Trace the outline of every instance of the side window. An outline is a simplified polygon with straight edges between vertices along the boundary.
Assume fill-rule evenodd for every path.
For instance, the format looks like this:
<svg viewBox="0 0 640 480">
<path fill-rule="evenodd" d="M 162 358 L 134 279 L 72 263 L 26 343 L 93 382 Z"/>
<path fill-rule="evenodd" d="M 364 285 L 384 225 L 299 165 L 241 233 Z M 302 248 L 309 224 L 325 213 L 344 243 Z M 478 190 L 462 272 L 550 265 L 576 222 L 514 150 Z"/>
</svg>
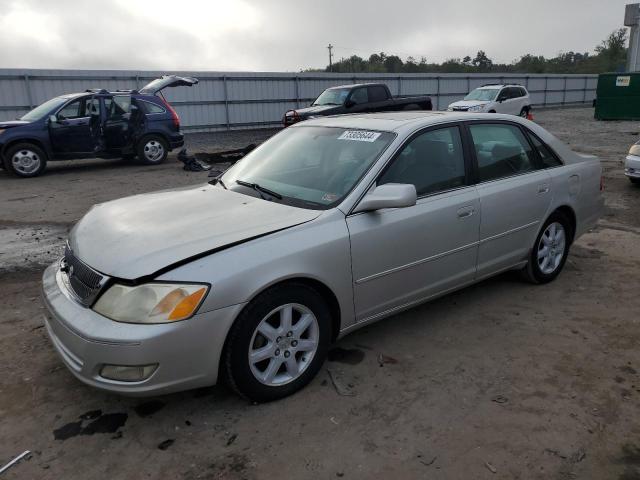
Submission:
<svg viewBox="0 0 640 480">
<path fill-rule="evenodd" d="M 393 183 L 415 184 L 418 196 L 422 196 L 459 187 L 465 185 L 465 173 L 464 156 L 460 134 L 458 127 L 451 127 L 428 131 L 416 137 L 407 144 L 389 167 L 382 175 L 378 181 L 378 185 Z"/>
<path fill-rule="evenodd" d="M 497 97 L 496 96 L 497 101 L 503 101 L 509 99 L 510 97 L 508 88 L 503 88 L 500 92 Z"/>
<path fill-rule="evenodd" d="M 150 102 L 144 101 L 143 101 L 139 103 L 144 106 L 143 107 L 145 111 L 145 113 L 150 114 L 165 113 L 165 109 L 160 106 Z"/>
<path fill-rule="evenodd" d="M 520 96 L 518 88 L 514 87 L 511 87 L 508 89 L 509 93 L 509 98 L 512 99 L 518 98 Z"/>
<path fill-rule="evenodd" d="M 89 116 L 86 112 L 86 99 L 78 99 L 68 104 L 64 107 L 58 112 L 58 117 L 62 119 L 72 119 L 81 118 Z"/>
<path fill-rule="evenodd" d="M 520 93 L 520 97 L 525 97 L 527 95 L 527 91 L 522 87 L 519 88 Z"/>
<path fill-rule="evenodd" d="M 379 102 L 387 100 L 388 98 L 387 90 L 382 86 L 373 86 L 368 87 L 369 93 L 368 91 L 369 102 Z"/>
<path fill-rule="evenodd" d="M 488 181 L 511 176 L 535 170 L 534 155 L 530 145 L 519 128 L 513 125 L 503 124 L 473 124 L 469 126 L 476 153 L 480 181 Z"/>
<path fill-rule="evenodd" d="M 529 133 L 529 137 L 533 144 L 536 151 L 537 151 L 542 163 L 543 168 L 551 168 L 561 166 L 562 162 L 555 156 L 548 147 L 544 144 L 533 134 Z"/>
<path fill-rule="evenodd" d="M 367 88 L 356 88 L 351 95 L 351 100 L 357 104 L 361 104 L 369 102 L 368 97 Z"/>
<path fill-rule="evenodd" d="M 105 105 L 107 109 L 108 114 L 108 118 L 114 118 L 120 117 L 125 114 L 129 113 L 131 108 L 131 97 L 127 95 L 119 95 L 114 97 L 111 99 L 105 99 Z M 107 104 L 107 100 L 112 100 L 110 101 Z"/>
</svg>

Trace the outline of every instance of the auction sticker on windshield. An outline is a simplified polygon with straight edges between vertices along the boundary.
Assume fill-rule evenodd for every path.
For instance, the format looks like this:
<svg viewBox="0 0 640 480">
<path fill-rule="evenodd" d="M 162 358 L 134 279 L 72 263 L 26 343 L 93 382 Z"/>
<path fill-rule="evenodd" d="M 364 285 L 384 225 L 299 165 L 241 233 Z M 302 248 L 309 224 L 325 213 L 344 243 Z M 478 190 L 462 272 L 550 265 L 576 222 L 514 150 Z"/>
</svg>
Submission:
<svg viewBox="0 0 640 480">
<path fill-rule="evenodd" d="M 356 141 L 373 142 L 382 134 L 378 132 L 356 130 L 347 130 L 340 135 L 339 140 L 349 140 Z"/>
</svg>

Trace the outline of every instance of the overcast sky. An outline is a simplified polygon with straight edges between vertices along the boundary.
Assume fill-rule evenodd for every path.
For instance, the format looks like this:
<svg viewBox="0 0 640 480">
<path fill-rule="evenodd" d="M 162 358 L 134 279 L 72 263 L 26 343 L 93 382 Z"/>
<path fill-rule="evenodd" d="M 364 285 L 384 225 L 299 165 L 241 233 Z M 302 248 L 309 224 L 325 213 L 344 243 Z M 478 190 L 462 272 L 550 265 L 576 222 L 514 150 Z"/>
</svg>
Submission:
<svg viewBox="0 0 640 480">
<path fill-rule="evenodd" d="M 0 67 L 193 70 L 298 71 L 304 68 L 326 66 L 328 62 L 327 43 L 335 45 L 334 55 L 337 59 L 355 54 L 365 56 L 382 50 L 405 58 L 409 55 L 439 62 L 451 57 L 473 56 L 480 48 L 496 61 L 509 62 L 526 53 L 553 56 L 562 51 L 591 51 L 613 30 L 623 25 L 625 0 L 306 0 L 0 0 Z"/>
</svg>

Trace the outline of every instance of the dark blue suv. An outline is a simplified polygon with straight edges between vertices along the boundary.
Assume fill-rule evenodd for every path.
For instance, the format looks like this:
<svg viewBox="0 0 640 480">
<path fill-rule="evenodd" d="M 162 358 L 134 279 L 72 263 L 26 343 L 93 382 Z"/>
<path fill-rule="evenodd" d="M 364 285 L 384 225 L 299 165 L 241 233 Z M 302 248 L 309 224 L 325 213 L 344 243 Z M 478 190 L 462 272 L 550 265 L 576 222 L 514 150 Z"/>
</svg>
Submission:
<svg viewBox="0 0 640 480">
<path fill-rule="evenodd" d="M 152 81 L 141 90 L 113 91 L 94 89 L 79 93 L 60 96 L 43 103 L 16 121 L 0 122 L 0 151 L 1 163 L 6 170 L 20 177 L 34 177 L 43 172 L 48 161 L 93 157 L 108 158 L 118 157 L 131 158 L 137 156 L 140 162 L 151 165 L 163 162 L 171 150 L 183 146 L 185 140 L 180 132 L 180 121 L 176 112 L 159 92 L 166 87 L 191 86 L 198 83 L 198 79 L 169 75 Z"/>
</svg>

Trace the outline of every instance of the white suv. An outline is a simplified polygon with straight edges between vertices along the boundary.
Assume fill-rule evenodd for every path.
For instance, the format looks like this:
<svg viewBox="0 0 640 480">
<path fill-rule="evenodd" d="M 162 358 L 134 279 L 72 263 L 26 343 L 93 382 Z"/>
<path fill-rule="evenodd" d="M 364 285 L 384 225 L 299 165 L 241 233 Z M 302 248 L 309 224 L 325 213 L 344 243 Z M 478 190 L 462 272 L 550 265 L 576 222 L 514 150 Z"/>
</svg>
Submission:
<svg viewBox="0 0 640 480">
<path fill-rule="evenodd" d="M 461 101 L 455 102 L 449 105 L 447 111 L 467 111 L 475 113 L 481 112 L 490 113 L 500 113 L 516 115 L 526 118 L 531 109 L 531 102 L 529 94 L 524 86 L 513 84 L 490 84 L 477 88 L 470 93 Z"/>
</svg>

